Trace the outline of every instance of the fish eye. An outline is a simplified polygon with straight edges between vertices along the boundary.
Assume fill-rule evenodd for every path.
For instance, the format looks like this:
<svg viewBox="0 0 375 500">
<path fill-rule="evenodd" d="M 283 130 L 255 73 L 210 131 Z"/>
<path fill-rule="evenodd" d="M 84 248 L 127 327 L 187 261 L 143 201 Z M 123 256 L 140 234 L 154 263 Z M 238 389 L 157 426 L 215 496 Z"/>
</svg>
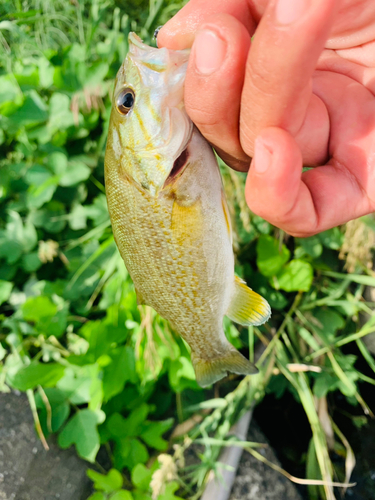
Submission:
<svg viewBox="0 0 375 500">
<path fill-rule="evenodd" d="M 126 115 L 130 110 L 133 106 L 135 101 L 135 95 L 134 91 L 130 88 L 126 88 L 121 90 L 116 99 L 116 107 L 119 113 L 123 115 Z"/>
</svg>

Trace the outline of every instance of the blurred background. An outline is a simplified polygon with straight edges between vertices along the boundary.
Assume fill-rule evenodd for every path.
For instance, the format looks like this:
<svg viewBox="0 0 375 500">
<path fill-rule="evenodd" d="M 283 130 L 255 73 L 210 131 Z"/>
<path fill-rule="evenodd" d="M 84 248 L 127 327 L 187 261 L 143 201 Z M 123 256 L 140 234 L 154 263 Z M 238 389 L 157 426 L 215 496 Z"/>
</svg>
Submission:
<svg viewBox="0 0 375 500">
<path fill-rule="evenodd" d="M 310 238 L 294 239 L 248 211 L 243 195 L 244 176 L 220 164 L 235 234 L 236 272 L 269 301 L 273 311 L 271 321 L 259 328 L 238 327 L 225 319 L 225 332 L 230 341 L 250 359 L 259 361 L 260 373 L 251 379 L 231 376 L 206 391 L 197 386 L 186 345 L 150 307 L 137 307 L 134 288 L 114 243 L 107 210 L 103 173 L 104 154 L 114 78 L 126 54 L 128 33 L 135 30 L 146 43 L 155 44 L 152 33 L 179 10 L 184 2 L 161 0 L 3 0 L 0 6 L 0 384 L 1 402 L 11 401 L 12 394 L 24 393 L 38 437 L 46 448 L 53 435 L 61 448 L 70 448 L 88 464 L 94 500 L 168 500 L 201 497 L 211 471 L 220 475 L 222 468 L 217 460 L 223 446 L 228 444 L 228 429 L 255 404 L 254 418 L 274 448 L 283 470 L 302 479 L 297 487 L 301 498 L 310 500 L 344 498 L 371 500 L 375 497 L 374 421 L 375 403 L 375 340 L 373 251 L 375 246 L 375 219 L 368 216 Z M 332 482 L 357 482 L 357 486 L 346 490 L 332 486 Z M 259 458 L 255 443 L 244 443 L 245 451 Z M 301 484 L 308 478 L 323 482 L 317 485 Z"/>
</svg>

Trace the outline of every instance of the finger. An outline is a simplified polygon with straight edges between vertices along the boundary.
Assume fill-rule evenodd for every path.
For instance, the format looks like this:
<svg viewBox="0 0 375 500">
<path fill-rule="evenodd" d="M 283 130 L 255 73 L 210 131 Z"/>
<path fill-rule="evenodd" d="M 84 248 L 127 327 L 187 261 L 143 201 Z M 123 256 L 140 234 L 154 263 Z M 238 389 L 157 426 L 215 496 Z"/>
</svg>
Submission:
<svg viewBox="0 0 375 500">
<path fill-rule="evenodd" d="M 177 14 L 162 27 L 158 34 L 158 46 L 176 50 L 191 47 L 194 41 L 195 33 L 200 25 L 217 13 L 225 13 L 234 17 L 242 23 L 252 35 L 255 29 L 254 15 L 260 17 L 255 8 L 253 17 L 250 2 L 246 0 L 190 0 Z"/>
<path fill-rule="evenodd" d="M 374 2 L 370 0 L 365 1 L 341 0 L 336 22 L 334 27 L 326 44 L 326 48 L 337 50 L 338 49 L 345 49 L 355 48 L 360 57 L 362 57 L 360 47 L 375 39 L 375 13 Z"/>
<path fill-rule="evenodd" d="M 241 125 L 241 141 L 243 148 L 248 155 L 252 156 L 254 141 L 263 127 L 276 126 L 289 131 L 296 139 L 303 153 L 305 163 L 313 165 L 318 164 L 326 160 L 329 131 L 329 120 L 325 106 L 319 98 L 312 94 L 311 78 L 327 38 L 335 15 L 337 0 L 300 0 L 292 2 L 288 0 L 271 0 L 255 34 L 248 60 L 242 98 Z"/>
<path fill-rule="evenodd" d="M 344 223 L 350 220 L 372 212 L 374 208 L 369 200 L 364 194 L 363 190 L 350 173 L 341 165 L 334 163 L 312 169 L 302 174 L 302 155 L 294 138 L 287 132 L 279 128 L 268 128 L 263 130 L 256 140 L 254 156 L 247 179 L 245 192 L 248 205 L 252 211 L 293 236 L 304 237 L 309 236 Z"/>
<path fill-rule="evenodd" d="M 189 63 L 185 84 L 185 106 L 189 116 L 205 137 L 217 150 L 226 162 L 237 169 L 247 170 L 250 162 L 249 157 L 243 152 L 239 139 L 239 127 L 240 99 L 243 83 L 247 56 L 250 45 L 250 37 L 245 27 L 235 18 L 227 14 L 219 14 L 202 24 L 196 35 Z"/>
</svg>

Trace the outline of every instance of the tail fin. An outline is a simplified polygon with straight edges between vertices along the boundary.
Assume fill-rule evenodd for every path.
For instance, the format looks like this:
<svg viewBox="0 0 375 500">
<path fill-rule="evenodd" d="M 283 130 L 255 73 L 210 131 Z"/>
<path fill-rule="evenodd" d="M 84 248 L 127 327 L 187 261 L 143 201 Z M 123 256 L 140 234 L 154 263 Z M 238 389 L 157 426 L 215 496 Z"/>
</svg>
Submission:
<svg viewBox="0 0 375 500">
<path fill-rule="evenodd" d="M 205 359 L 199 358 L 192 353 L 192 360 L 196 376 L 197 383 L 202 387 L 206 387 L 227 376 L 228 372 L 244 375 L 253 374 L 258 372 L 257 368 L 251 363 L 240 353 L 236 350 L 228 343 L 228 348 L 221 356 L 210 359 Z"/>
</svg>

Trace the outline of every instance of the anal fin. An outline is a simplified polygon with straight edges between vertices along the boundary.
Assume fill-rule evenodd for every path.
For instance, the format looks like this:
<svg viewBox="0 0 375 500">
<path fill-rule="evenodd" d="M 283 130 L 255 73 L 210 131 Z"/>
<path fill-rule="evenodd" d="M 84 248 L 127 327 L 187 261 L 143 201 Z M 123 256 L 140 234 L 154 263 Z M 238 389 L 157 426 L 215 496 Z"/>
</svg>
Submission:
<svg viewBox="0 0 375 500">
<path fill-rule="evenodd" d="M 271 309 L 267 301 L 260 295 L 250 289 L 243 280 L 236 276 L 235 277 L 235 285 L 234 290 L 229 307 L 226 314 L 229 318 L 235 322 L 245 326 L 255 325 L 256 326 L 261 325 L 269 319 L 271 315 Z"/>
</svg>

